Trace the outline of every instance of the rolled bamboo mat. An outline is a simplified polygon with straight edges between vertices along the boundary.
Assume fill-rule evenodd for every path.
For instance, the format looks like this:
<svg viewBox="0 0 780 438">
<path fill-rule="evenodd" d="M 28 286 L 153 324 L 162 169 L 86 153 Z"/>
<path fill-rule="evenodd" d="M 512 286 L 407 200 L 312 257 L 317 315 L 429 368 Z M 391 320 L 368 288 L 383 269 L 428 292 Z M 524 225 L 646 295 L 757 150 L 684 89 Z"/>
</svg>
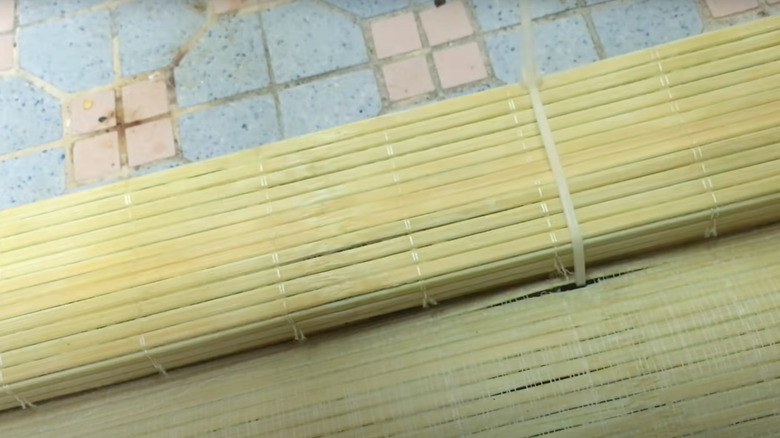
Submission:
<svg viewBox="0 0 780 438">
<path fill-rule="evenodd" d="M 412 312 L 325 334 L 301 345 L 283 345 L 176 371 L 168 380 L 149 378 L 43 404 L 38 409 L 0 413 L 4 436 L 15 437 L 368 437 L 604 437 L 780 437 L 780 253 L 780 225 L 771 228 L 607 266 L 592 273 L 603 279 L 582 289 L 557 293 L 549 290 L 552 280 L 455 301 L 430 312 Z"/>
<path fill-rule="evenodd" d="M 565 272 L 572 260 L 569 234 L 526 89 L 514 85 L 362 122 L 63 197 L 0 212 L 0 356 L 2 376 L 1 410 L 168 370 L 250 348 L 278 343 L 398 310 L 412 308 L 506 284 Z M 544 78 L 540 91 L 572 195 L 589 265 L 762 224 L 780 219 L 780 87 L 780 16 L 600 62 Z"/>
</svg>

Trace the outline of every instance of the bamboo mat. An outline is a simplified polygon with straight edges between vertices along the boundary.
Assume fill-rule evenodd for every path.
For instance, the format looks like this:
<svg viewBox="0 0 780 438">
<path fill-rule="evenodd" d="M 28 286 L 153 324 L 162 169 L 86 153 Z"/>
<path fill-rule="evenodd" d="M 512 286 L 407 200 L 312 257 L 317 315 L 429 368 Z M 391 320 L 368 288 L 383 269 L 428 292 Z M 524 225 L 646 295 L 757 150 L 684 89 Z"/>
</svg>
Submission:
<svg viewBox="0 0 780 438">
<path fill-rule="evenodd" d="M 527 91 L 517 84 L 397 114 L 381 117 L 59 198 L 0 212 L 0 410 L 157 373 L 254 347 L 280 343 L 394 311 L 422 306 L 497 286 L 566 272 L 572 263 L 570 237 Z M 543 78 L 541 95 L 574 201 L 589 266 L 634 254 L 764 224 L 780 218 L 780 87 L 780 16 L 608 60 Z"/>
<path fill-rule="evenodd" d="M 4 437 L 287 437 L 537 437 L 722 437 L 727 438 L 780 436 L 780 255 L 780 225 L 775 227 L 595 269 L 593 275 L 609 277 L 579 290 L 542 294 L 555 281 L 546 281 L 453 302 L 429 312 L 410 312 L 380 321 L 323 334 L 302 345 L 284 345 L 177 371 L 169 379 L 149 378 L 43 404 L 38 409 L 10 411 L 0 415 Z"/>
</svg>

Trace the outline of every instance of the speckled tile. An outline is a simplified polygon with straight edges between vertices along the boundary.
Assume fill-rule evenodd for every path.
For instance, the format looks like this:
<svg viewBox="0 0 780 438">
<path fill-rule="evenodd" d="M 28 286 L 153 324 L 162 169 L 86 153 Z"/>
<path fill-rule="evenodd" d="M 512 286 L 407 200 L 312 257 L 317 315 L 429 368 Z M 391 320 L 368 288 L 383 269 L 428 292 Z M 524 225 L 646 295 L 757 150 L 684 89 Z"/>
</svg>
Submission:
<svg viewBox="0 0 780 438">
<path fill-rule="evenodd" d="M 392 12 L 403 8 L 408 5 L 408 0 L 324 0 L 326 2 L 345 10 L 355 15 L 362 17 L 372 17 Z"/>
<path fill-rule="evenodd" d="M 654 46 L 698 34 L 704 29 L 693 0 L 641 0 L 627 3 L 618 3 L 594 10 L 592 14 L 596 29 L 603 44 L 607 56 L 615 56 Z"/>
<path fill-rule="evenodd" d="M 287 136 L 292 137 L 376 116 L 381 108 L 381 100 L 375 78 L 371 70 L 362 70 L 357 72 L 336 76 L 291 88 L 283 91 L 279 94 L 284 131 Z"/>
<path fill-rule="evenodd" d="M 36 21 L 64 15 L 73 12 L 98 5 L 107 1 L 105 0 L 19 0 L 18 12 L 19 22 L 23 25 Z"/>
<path fill-rule="evenodd" d="M 519 2 L 516 0 L 475 0 L 472 2 L 475 15 L 480 27 L 484 31 L 490 31 L 519 24 L 520 20 Z M 556 13 L 576 7 L 576 0 L 532 0 L 531 4 L 533 17 L 536 18 Z"/>
<path fill-rule="evenodd" d="M 232 17 L 218 21 L 201 38 L 174 70 L 177 96 L 179 106 L 187 107 L 261 88 L 267 86 L 270 82 L 260 25 L 260 14 L 253 14 L 246 16 Z"/>
<path fill-rule="evenodd" d="M 111 21 L 108 11 L 103 10 L 51 22 L 45 22 L 25 27 L 20 30 L 18 44 L 21 67 L 51 84 L 67 92 L 75 92 L 90 89 L 114 81 L 111 33 Z"/>
<path fill-rule="evenodd" d="M 168 0 L 142 0 L 125 4 L 117 8 L 115 13 L 118 32 L 122 75 L 128 76 L 169 66 L 184 43 L 192 39 L 205 21 L 206 0 L 179 0 L 172 2 Z"/>
<path fill-rule="evenodd" d="M 0 209 L 8 208 L 38 201 L 63 194 L 66 186 L 65 152 L 61 147 L 37 152 L 8 160 L 0 161 Z"/>
<path fill-rule="evenodd" d="M 583 18 L 577 15 L 543 23 L 534 23 L 534 41 L 536 48 L 536 58 L 539 68 L 543 74 L 548 74 L 569 69 L 578 66 L 594 62 L 599 59 Z M 498 79 L 506 83 L 514 83 L 520 80 L 519 70 L 522 63 L 523 55 L 521 50 L 522 38 L 519 30 L 492 36 L 486 39 L 486 45 L 495 75 Z"/>
<path fill-rule="evenodd" d="M 167 162 L 162 162 L 140 167 L 131 171 L 131 176 L 135 177 L 149 174 L 178 167 L 186 163 L 182 161 L 165 161 Z"/>
<path fill-rule="evenodd" d="M 29 147 L 54 141 L 60 139 L 62 135 L 62 128 L 61 105 L 59 100 L 19 78 L 1 78 L 0 83 L 0 127 L 0 155 L 20 150 Z"/>
<path fill-rule="evenodd" d="M 179 118 L 180 144 L 184 158 L 193 161 L 199 161 L 280 140 L 281 136 L 277 121 L 277 115 L 273 98 L 269 95 L 262 95 L 243 99 L 185 115 Z"/>
<path fill-rule="evenodd" d="M 359 25 L 341 14 L 309 1 L 299 0 L 277 6 L 263 13 L 263 21 L 266 31 L 272 66 L 276 81 L 282 83 L 364 63 L 368 61 L 363 35 Z"/>
</svg>

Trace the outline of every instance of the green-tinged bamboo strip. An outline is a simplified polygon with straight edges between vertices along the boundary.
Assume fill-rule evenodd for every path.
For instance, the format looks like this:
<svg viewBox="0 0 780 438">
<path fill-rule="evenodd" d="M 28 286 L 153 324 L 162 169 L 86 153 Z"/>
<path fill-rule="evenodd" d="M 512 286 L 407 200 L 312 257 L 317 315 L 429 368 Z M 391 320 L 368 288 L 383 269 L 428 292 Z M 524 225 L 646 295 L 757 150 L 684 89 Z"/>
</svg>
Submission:
<svg viewBox="0 0 780 438">
<path fill-rule="evenodd" d="M 528 95 L 521 85 L 510 86 L 357 123 L 26 206 L 0 212 L 0 369 L 5 392 L 0 398 L 2 409 L 160 372 L 247 349 L 276 344 L 411 307 L 426 306 L 481 290 L 555 274 L 563 275 L 572 262 L 570 236 Z M 777 123 L 780 110 L 780 18 L 775 17 L 669 44 L 542 78 L 541 96 L 556 141 L 585 244 L 589 267 L 635 254 L 759 226 L 780 219 L 780 128 Z M 421 430 L 449 411 L 443 408 L 409 421 Z M 422 393 L 414 404 L 430 402 L 437 395 Z M 559 417 L 538 420 L 540 431 Z M 472 405 L 476 416 L 491 404 Z M 615 403 L 589 409 L 618 409 Z"/>
</svg>

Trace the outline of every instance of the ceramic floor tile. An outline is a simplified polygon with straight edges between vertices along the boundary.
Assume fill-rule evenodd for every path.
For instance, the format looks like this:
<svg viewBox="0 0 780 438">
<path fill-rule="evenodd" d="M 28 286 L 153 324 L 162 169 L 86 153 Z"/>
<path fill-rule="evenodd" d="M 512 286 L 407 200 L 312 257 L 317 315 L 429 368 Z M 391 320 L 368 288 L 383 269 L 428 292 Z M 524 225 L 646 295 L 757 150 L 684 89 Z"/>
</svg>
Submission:
<svg viewBox="0 0 780 438">
<path fill-rule="evenodd" d="M 473 0 L 472 4 L 474 12 L 481 29 L 484 31 L 490 31 L 519 24 L 520 20 L 519 2 L 516 0 Z M 531 0 L 531 5 L 533 18 L 537 18 L 548 15 L 561 12 L 576 7 L 576 0 Z"/>
<path fill-rule="evenodd" d="M 0 210 L 7 208 L 39 201 L 63 194 L 66 186 L 65 153 L 62 148 L 55 148 L 29 154 L 0 162 Z"/>
<path fill-rule="evenodd" d="M 281 136 L 277 120 L 277 114 L 273 98 L 269 95 L 262 95 L 243 99 L 181 116 L 179 120 L 180 144 L 184 158 L 193 161 L 199 161 L 280 140 Z"/>
<path fill-rule="evenodd" d="M 21 67 L 51 84 L 67 92 L 75 92 L 85 90 L 109 83 L 114 80 L 112 39 L 111 32 L 111 20 L 108 12 L 104 10 L 24 27 L 20 30 L 18 44 Z"/>
<path fill-rule="evenodd" d="M 120 167 L 120 160 L 118 140 L 117 132 L 113 131 L 95 136 L 80 140 L 74 143 L 73 150 L 73 159 L 74 179 L 77 181 L 86 181 L 100 179 L 107 177 L 119 171 Z"/>
<path fill-rule="evenodd" d="M 425 94 L 435 90 L 430 74 L 425 56 L 422 56 L 385 65 L 382 69 L 388 93 L 390 99 L 394 101 Z"/>
<path fill-rule="evenodd" d="M 0 71 L 8 70 L 12 68 L 14 64 L 14 54 L 13 49 L 14 43 L 13 34 L 8 34 L 6 35 L 0 35 Z"/>
<path fill-rule="evenodd" d="M 755 0 L 705 0 L 708 7 L 713 17 L 717 18 L 744 12 L 758 8 L 760 4 Z"/>
<path fill-rule="evenodd" d="M 465 37 L 471 35 L 474 31 L 471 25 L 466 8 L 462 2 L 456 1 L 450 1 L 440 7 L 431 8 L 420 12 L 419 16 L 429 44 L 433 46 Z"/>
<path fill-rule="evenodd" d="M 121 92 L 124 122 L 128 123 L 153 117 L 167 113 L 169 110 L 169 98 L 166 83 L 161 80 L 147 80 L 139 82 L 133 83 L 123 87 Z"/>
<path fill-rule="evenodd" d="M 703 25 L 693 0 L 641 0 L 627 3 L 619 3 L 594 10 L 592 14 L 596 29 L 603 44 L 607 56 L 616 56 L 698 34 L 702 31 Z"/>
<path fill-rule="evenodd" d="M 440 81 L 443 88 L 450 88 L 478 81 L 487 77 L 486 69 L 478 45 L 474 42 L 463 45 L 434 51 L 433 58 Z"/>
<path fill-rule="evenodd" d="M 219 14 L 234 11 L 240 9 L 244 7 L 253 5 L 258 3 L 257 0 L 211 0 L 212 8 L 215 14 Z"/>
<path fill-rule="evenodd" d="M 171 119 L 167 118 L 159 120 L 145 123 L 131 127 L 126 130 L 126 142 L 128 161 L 129 166 L 137 166 L 146 164 L 163 159 L 173 157 L 176 153 L 175 142 L 173 132 L 173 127 Z"/>
<path fill-rule="evenodd" d="M 120 53 L 122 75 L 128 76 L 165 67 L 171 63 L 183 44 L 190 40 L 204 23 L 206 6 L 203 0 L 142 0 L 124 4 L 116 8 L 115 12 Z"/>
<path fill-rule="evenodd" d="M 279 96 L 286 137 L 293 137 L 376 116 L 381 108 L 381 100 L 375 78 L 371 69 L 323 79 L 282 91 Z"/>
<path fill-rule="evenodd" d="M 260 14 L 253 14 L 248 16 L 231 17 L 218 21 L 197 43 L 174 70 L 177 100 L 180 107 L 187 107 L 249 91 L 256 90 L 269 85 L 270 81 L 263 40 L 260 30 Z"/>
<path fill-rule="evenodd" d="M 21 79 L 13 78 L 0 78 L 0 127 L 0 156 L 29 147 L 54 141 L 60 139 L 62 135 L 62 127 L 61 106 L 59 100 Z"/>
<path fill-rule="evenodd" d="M 276 81 L 282 83 L 364 63 L 368 61 L 363 35 L 359 25 L 340 14 L 310 1 L 299 0 L 277 6 L 263 13 L 263 24 L 266 30 L 272 65 Z"/>
<path fill-rule="evenodd" d="M 576 15 L 544 23 L 534 23 L 534 41 L 536 48 L 536 59 L 538 67 L 544 75 L 572 68 L 597 61 L 598 56 L 584 20 L 581 16 Z M 495 76 L 505 83 L 514 83 L 521 80 L 519 73 L 520 65 L 524 56 L 521 49 L 522 37 L 519 30 L 487 37 L 485 44 L 492 64 Z"/>
<path fill-rule="evenodd" d="M 18 12 L 19 22 L 24 25 L 32 22 L 50 18 L 60 16 L 83 9 L 96 6 L 107 1 L 105 0 L 19 0 Z"/>
<path fill-rule="evenodd" d="M 408 5 L 408 0 L 323 0 L 331 4 L 358 16 L 365 17 L 373 17 L 395 11 L 403 8 Z"/>
<path fill-rule="evenodd" d="M 379 19 L 371 23 L 371 30 L 377 57 L 381 59 L 397 55 L 411 52 L 422 48 L 422 45 L 415 18 L 413 13 L 406 13 L 401 15 Z"/>
<path fill-rule="evenodd" d="M 5 32 L 12 30 L 14 26 L 15 8 L 15 0 L 0 0 L 0 33 Z"/>
<path fill-rule="evenodd" d="M 83 134 L 115 126 L 116 124 L 116 101 L 113 89 L 99 92 L 81 95 L 75 98 L 68 103 L 68 112 L 70 116 L 70 131 L 74 134 Z"/>
</svg>

